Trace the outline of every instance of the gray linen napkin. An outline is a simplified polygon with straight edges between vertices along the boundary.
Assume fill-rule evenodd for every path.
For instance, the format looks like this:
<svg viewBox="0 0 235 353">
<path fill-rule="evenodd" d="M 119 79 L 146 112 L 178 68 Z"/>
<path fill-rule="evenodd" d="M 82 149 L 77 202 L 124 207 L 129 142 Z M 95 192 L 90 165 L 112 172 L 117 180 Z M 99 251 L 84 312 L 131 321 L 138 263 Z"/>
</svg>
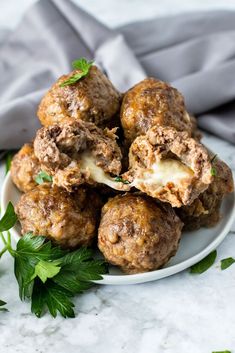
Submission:
<svg viewBox="0 0 235 353">
<path fill-rule="evenodd" d="M 17 148 L 33 137 L 39 125 L 36 115 L 37 106 L 44 93 L 60 75 L 70 71 L 72 60 L 84 56 L 95 61 L 106 73 L 118 89 L 125 91 L 148 74 L 170 82 L 184 94 L 188 110 L 198 116 L 199 125 L 205 129 L 235 143 L 235 78 L 235 12 L 224 11 L 186 14 L 134 23 L 111 30 L 68 0 L 41 0 L 31 7 L 16 30 L 4 37 L 0 35 L 0 149 Z"/>
</svg>

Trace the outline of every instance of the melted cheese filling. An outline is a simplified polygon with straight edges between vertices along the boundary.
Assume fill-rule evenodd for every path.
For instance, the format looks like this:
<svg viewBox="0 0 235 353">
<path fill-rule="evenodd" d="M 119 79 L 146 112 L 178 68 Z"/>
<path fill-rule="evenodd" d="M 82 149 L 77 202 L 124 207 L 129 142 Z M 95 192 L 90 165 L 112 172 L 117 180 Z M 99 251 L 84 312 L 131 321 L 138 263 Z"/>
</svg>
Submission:
<svg viewBox="0 0 235 353">
<path fill-rule="evenodd" d="M 191 121 L 190 117 L 187 111 L 185 111 L 184 115 L 185 121 L 186 119 L 189 123 Z"/>
<path fill-rule="evenodd" d="M 150 184 L 155 185 L 159 187 L 164 186 L 168 183 L 172 183 L 176 186 L 180 186 L 184 182 L 190 183 L 194 175 L 193 171 L 188 167 L 181 162 L 177 160 L 170 159 L 166 159 L 156 163 L 154 163 L 150 169 L 142 173 L 141 178 L 135 179 L 132 185 L 137 186 L 143 183 L 148 185 Z"/>
<path fill-rule="evenodd" d="M 97 166 L 95 162 L 95 158 L 88 152 L 84 152 L 81 157 L 81 170 L 89 173 L 90 178 L 98 183 L 101 183 L 106 185 L 114 189 L 119 190 L 120 188 L 120 183 L 113 180 L 115 179 L 111 178 L 109 174 L 105 173 L 101 167 Z"/>
</svg>

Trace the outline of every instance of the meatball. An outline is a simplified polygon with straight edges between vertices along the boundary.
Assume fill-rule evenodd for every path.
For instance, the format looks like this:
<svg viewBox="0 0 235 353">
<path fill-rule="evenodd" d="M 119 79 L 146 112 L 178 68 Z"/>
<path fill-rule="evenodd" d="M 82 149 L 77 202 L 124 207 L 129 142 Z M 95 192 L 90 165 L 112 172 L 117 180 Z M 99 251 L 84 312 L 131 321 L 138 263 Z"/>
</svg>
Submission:
<svg viewBox="0 0 235 353">
<path fill-rule="evenodd" d="M 125 273 L 136 273 L 149 271 L 158 269 L 167 263 L 172 256 L 174 256 L 177 250 L 181 236 L 182 223 L 170 206 L 156 203 L 150 198 L 144 195 L 132 194 L 127 194 L 123 195 L 119 195 L 108 201 L 104 206 L 102 210 L 101 220 L 98 232 L 98 247 L 105 257 L 111 264 L 119 266 Z"/>
<path fill-rule="evenodd" d="M 156 126 L 148 131 L 146 135 L 137 137 L 131 145 L 129 155 L 129 163 L 130 167 L 129 171 L 123 174 L 123 178 L 131 182 L 130 186 L 134 186 L 139 190 L 161 201 L 170 203 L 174 207 L 179 207 L 190 204 L 199 196 L 199 194 L 206 190 L 213 180 L 213 176 L 211 172 L 212 166 L 209 153 L 202 144 L 189 136 L 187 132 L 181 132 L 169 127 Z"/>
<path fill-rule="evenodd" d="M 201 227 L 213 227 L 219 222 L 220 218 L 220 209 L 221 203 L 225 195 L 233 192 L 234 188 L 233 178 L 231 170 L 224 162 L 216 158 L 212 164 L 215 172 L 215 177 L 213 181 L 209 186 L 208 189 L 198 196 L 191 205 L 185 206 L 175 210 L 184 224 L 184 228 L 188 230 L 193 230 L 198 229 Z"/>
<path fill-rule="evenodd" d="M 64 248 L 72 249 L 81 246 L 90 246 L 92 243 L 97 233 L 97 229 L 101 205 L 101 202 L 96 192 L 80 188 L 72 194 L 67 193 L 66 191 L 57 187 L 53 187 L 49 184 L 43 184 L 22 195 L 19 202 L 16 207 L 16 212 L 22 227 L 22 234 L 31 232 L 35 235 L 43 235 Z"/>
<path fill-rule="evenodd" d="M 42 128 L 37 133 L 34 144 L 35 154 L 47 172 L 53 176 L 53 183 L 59 187 L 63 187 L 69 191 L 72 191 L 76 187 L 84 183 L 92 184 L 97 183 L 102 183 L 117 189 L 125 189 L 125 185 L 121 182 L 117 182 L 109 175 L 119 175 L 122 167 L 121 162 L 122 156 L 121 151 L 116 142 L 115 130 L 102 130 L 96 127 L 93 123 L 89 123 L 81 121 L 74 121 Z"/>
<path fill-rule="evenodd" d="M 191 134 L 193 138 L 199 141 L 202 139 L 202 133 L 199 129 L 198 127 L 197 120 L 194 115 L 189 115 L 190 120 L 192 125 L 192 132 Z"/>
<path fill-rule="evenodd" d="M 15 184 L 20 191 L 25 192 L 29 191 L 36 187 L 37 185 L 35 178 L 41 169 L 40 163 L 34 153 L 33 144 L 31 143 L 26 143 L 14 157 L 12 161 L 10 170 L 13 183 Z"/>
<path fill-rule="evenodd" d="M 63 86 L 60 85 L 75 74 L 80 73 L 80 71 L 76 70 L 67 75 L 60 77 L 43 98 L 39 106 L 37 115 L 42 124 L 43 125 L 48 126 L 70 120 L 75 121 L 80 119 L 88 122 L 92 122 L 99 126 L 103 127 L 108 122 L 119 112 L 121 100 L 122 96 L 114 87 L 107 77 L 95 66 L 91 66 L 89 73 L 74 84 Z"/>
<path fill-rule="evenodd" d="M 145 134 L 150 128 L 157 125 L 174 127 L 176 130 L 183 131 L 187 131 L 191 135 L 194 125 L 194 123 L 185 109 L 185 105 L 183 97 L 177 90 L 166 83 L 154 78 L 147 78 L 142 81 L 129 90 L 124 96 L 121 108 L 121 122 L 127 142 L 131 143 L 137 136 Z"/>
</svg>

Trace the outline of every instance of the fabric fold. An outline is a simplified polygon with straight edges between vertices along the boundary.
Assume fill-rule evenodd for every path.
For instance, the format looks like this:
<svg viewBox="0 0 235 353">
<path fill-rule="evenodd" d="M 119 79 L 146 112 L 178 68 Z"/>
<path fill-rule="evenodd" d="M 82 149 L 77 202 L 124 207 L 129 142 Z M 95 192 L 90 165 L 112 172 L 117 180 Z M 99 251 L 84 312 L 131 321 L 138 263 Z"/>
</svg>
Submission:
<svg viewBox="0 0 235 353">
<path fill-rule="evenodd" d="M 221 137 L 235 143 L 235 82 L 234 78 L 235 66 L 235 11 L 222 11 L 191 13 L 133 23 L 112 30 L 100 22 L 69 0 L 40 0 L 30 8 L 15 31 L 6 35 L 0 32 L 0 149 L 17 148 L 27 141 L 31 140 L 39 126 L 39 122 L 36 116 L 37 107 L 43 95 L 58 77 L 71 70 L 71 62 L 78 57 L 86 57 L 95 61 L 109 77 L 116 87 L 124 92 L 146 76 L 153 76 L 169 82 L 184 94 L 188 110 L 197 115 L 200 127 Z"/>
</svg>

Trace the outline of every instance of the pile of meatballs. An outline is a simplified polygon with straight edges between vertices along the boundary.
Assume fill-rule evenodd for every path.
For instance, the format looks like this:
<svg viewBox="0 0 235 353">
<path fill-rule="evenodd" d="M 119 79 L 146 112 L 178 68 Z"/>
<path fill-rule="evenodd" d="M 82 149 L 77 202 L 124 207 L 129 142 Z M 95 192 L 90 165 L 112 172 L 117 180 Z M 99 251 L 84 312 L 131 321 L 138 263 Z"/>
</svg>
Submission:
<svg viewBox="0 0 235 353">
<path fill-rule="evenodd" d="M 11 166 L 11 176 L 15 185 L 23 193 L 15 208 L 22 228 L 22 233 L 31 232 L 35 235 L 43 235 L 63 248 L 72 250 L 82 246 L 98 248 L 108 262 L 119 267 L 124 273 L 137 273 L 155 270 L 164 266 L 177 251 L 183 229 L 194 230 L 203 227 L 213 227 L 220 219 L 220 206 L 224 196 L 233 191 L 232 173 L 228 166 L 210 151 L 200 142 L 201 134 L 197 128 L 196 119 L 186 111 L 183 97 L 173 86 L 154 78 L 147 78 L 140 82 L 123 94 L 118 91 L 98 67 L 92 65 L 87 75 L 71 85 L 62 84 L 80 71 L 76 70 L 59 78 L 41 100 L 37 114 L 42 126 L 36 134 L 34 141 L 25 144 L 14 157 Z M 36 182 L 38 174 L 43 171 L 48 177 L 40 185 Z"/>
</svg>

